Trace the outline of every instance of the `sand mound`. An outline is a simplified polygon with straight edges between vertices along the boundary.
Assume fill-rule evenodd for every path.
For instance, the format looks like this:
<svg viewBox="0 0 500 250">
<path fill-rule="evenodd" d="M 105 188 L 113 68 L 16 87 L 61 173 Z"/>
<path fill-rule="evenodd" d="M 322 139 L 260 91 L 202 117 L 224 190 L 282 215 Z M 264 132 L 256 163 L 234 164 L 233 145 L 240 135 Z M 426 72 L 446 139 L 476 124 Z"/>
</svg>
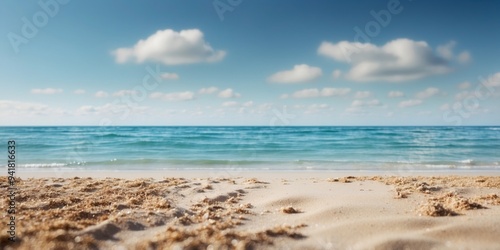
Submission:
<svg viewBox="0 0 500 250">
<path fill-rule="evenodd" d="M 421 214 L 432 216 L 452 216 L 459 215 L 461 210 L 462 211 L 477 209 L 485 209 L 486 207 L 469 199 L 460 196 L 455 193 L 448 193 L 438 197 L 434 197 L 429 199 L 426 204 L 422 205 L 419 210 Z"/>
</svg>

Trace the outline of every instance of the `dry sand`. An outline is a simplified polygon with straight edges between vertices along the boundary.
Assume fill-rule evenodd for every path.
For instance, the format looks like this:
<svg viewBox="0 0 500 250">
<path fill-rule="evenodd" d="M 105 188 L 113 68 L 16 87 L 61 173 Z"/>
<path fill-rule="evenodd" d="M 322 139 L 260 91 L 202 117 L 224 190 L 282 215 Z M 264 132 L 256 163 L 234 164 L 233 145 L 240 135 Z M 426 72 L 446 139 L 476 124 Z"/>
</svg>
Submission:
<svg viewBox="0 0 500 250">
<path fill-rule="evenodd" d="M 4 249 L 500 249 L 500 177 L 493 174 L 486 176 L 463 175 L 459 176 L 438 175 L 408 176 L 346 175 L 328 172 L 280 172 L 247 172 L 208 178 L 206 172 L 188 172 L 149 173 L 119 172 L 100 173 L 80 172 L 67 172 L 57 178 L 51 178 L 49 173 L 25 173 L 17 181 L 16 243 L 9 243 L 7 233 L 7 198 L 1 202 L 0 246 Z M 7 193 L 7 178 L 0 176 L 0 189 Z"/>
</svg>

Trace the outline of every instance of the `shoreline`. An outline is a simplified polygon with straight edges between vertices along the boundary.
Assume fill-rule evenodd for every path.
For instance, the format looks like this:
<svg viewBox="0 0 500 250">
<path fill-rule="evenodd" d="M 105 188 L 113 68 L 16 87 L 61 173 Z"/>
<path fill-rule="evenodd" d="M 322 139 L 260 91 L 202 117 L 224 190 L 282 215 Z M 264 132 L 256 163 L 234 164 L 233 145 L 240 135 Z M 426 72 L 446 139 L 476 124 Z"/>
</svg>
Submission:
<svg viewBox="0 0 500 250">
<path fill-rule="evenodd" d="M 221 169 L 199 170 L 187 169 L 165 170 L 90 170 L 84 169 L 80 170 L 58 169 L 29 170 L 25 169 L 20 170 L 16 169 L 16 177 L 27 178 L 68 178 L 77 176 L 82 177 L 104 178 L 108 177 L 132 179 L 135 178 L 147 178 L 180 177 L 187 178 L 210 177 L 214 178 L 227 176 L 228 177 L 234 177 L 240 175 L 247 177 L 269 177 L 276 178 L 281 176 L 318 178 L 327 175 L 332 177 L 355 176 L 450 176 L 500 176 L 500 171 L 487 170 L 483 171 L 471 170 L 455 170 L 451 171 L 447 170 L 437 171 L 436 170 L 430 171 L 425 170 L 417 171 L 380 171 L 366 170 L 356 171 L 334 170 L 267 170 L 237 169 Z"/>
</svg>

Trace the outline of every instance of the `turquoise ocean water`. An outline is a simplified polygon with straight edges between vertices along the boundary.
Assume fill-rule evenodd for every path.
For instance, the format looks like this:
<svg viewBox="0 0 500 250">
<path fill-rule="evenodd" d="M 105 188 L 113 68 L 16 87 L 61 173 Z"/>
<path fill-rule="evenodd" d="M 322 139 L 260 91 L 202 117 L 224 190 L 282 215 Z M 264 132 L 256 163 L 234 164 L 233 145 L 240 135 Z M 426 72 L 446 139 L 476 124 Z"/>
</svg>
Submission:
<svg viewBox="0 0 500 250">
<path fill-rule="evenodd" d="M 500 170 L 500 127 L 0 127 L 0 136 L 5 146 L 5 155 L 7 155 L 7 140 L 15 140 L 17 148 L 16 153 L 18 168 L 33 169 L 51 169 L 127 170 L 190 169 L 227 169 L 322 170 L 450 170 Z M 7 167 L 7 157 L 0 161 L 0 166 Z"/>
</svg>

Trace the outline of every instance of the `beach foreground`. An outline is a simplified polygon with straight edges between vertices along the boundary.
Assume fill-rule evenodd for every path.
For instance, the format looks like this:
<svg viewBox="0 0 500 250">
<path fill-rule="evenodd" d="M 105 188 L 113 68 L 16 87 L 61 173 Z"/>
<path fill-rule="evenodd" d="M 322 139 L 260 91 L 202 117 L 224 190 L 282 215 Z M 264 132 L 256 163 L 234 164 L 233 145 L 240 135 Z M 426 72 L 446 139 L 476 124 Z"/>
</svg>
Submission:
<svg viewBox="0 0 500 250">
<path fill-rule="evenodd" d="M 500 176 L 456 175 L 389 176 L 329 173 L 292 173 L 240 172 L 226 175 L 210 176 L 201 172 L 159 174 L 155 173 L 138 175 L 133 173 L 106 174 L 69 172 L 54 178 L 47 174 L 24 174 L 16 181 L 16 243 L 9 242 L 8 230 L 7 198 L 1 204 L 2 216 L 0 243 L 3 249 L 292 249 L 499 249 L 500 221 Z M 0 177 L 1 190 L 7 190 L 7 177 Z"/>
</svg>

